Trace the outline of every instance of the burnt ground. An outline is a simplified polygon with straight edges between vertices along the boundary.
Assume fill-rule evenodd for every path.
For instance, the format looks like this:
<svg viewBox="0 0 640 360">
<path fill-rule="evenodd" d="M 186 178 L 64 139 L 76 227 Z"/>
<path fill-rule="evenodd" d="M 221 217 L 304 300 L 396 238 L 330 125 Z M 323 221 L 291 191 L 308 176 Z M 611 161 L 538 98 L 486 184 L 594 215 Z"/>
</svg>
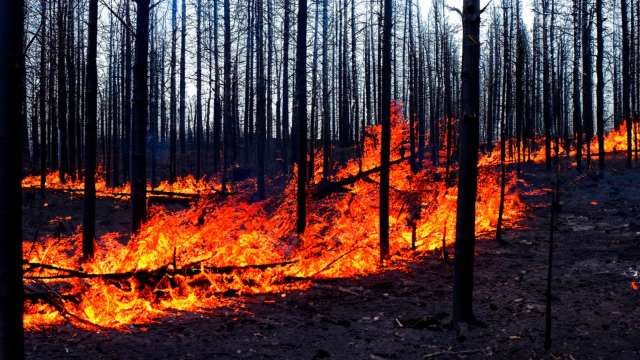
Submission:
<svg viewBox="0 0 640 360">
<path fill-rule="evenodd" d="M 269 295 L 243 299 L 246 307 L 240 315 L 223 309 L 197 314 L 182 314 L 143 328 L 135 328 L 128 332 L 111 331 L 95 333 L 75 329 L 68 325 L 26 334 L 27 359 L 322 359 L 483 359 L 640 359 L 640 291 L 632 291 L 633 270 L 640 270 L 640 169 L 626 170 L 622 159 L 612 159 L 604 177 L 595 174 L 579 175 L 573 170 L 563 170 L 561 177 L 561 213 L 558 221 L 554 256 L 552 353 L 543 350 L 545 292 L 550 211 L 548 191 L 525 191 L 523 197 L 528 206 L 527 215 L 519 229 L 506 229 L 507 246 L 501 246 L 491 239 L 477 243 L 475 286 L 475 310 L 477 317 L 487 324 L 487 328 L 473 327 L 459 333 L 446 326 L 450 310 L 453 267 L 434 254 L 419 254 L 409 273 L 393 271 L 365 278 L 318 283 L 311 290 L 283 295 Z M 44 211 L 35 199 L 25 205 L 25 237 L 36 232 L 56 231 L 56 222 L 45 224 L 55 215 L 74 215 L 66 232 L 80 221 L 81 201 L 53 195 L 48 198 L 49 205 Z M 127 221 L 117 222 L 112 219 L 126 219 L 127 204 L 112 210 L 113 201 L 100 200 L 98 229 L 121 230 L 129 228 Z M 552 176 L 539 167 L 530 165 L 523 169 L 523 177 L 529 184 L 528 190 L 550 188 Z"/>
</svg>

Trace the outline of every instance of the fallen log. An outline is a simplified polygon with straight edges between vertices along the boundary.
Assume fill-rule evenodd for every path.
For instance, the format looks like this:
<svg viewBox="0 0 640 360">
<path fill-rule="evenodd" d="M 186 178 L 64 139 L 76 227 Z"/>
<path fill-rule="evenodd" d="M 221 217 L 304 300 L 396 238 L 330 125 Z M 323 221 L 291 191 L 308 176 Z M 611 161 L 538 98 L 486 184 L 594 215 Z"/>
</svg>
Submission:
<svg viewBox="0 0 640 360">
<path fill-rule="evenodd" d="M 161 278 L 166 275 L 174 275 L 191 276 L 196 275 L 204 271 L 205 273 L 226 274 L 236 271 L 243 271 L 252 269 L 263 270 L 271 268 L 289 265 L 297 262 L 299 260 L 292 260 L 280 262 L 261 264 L 238 265 L 218 266 L 203 266 L 202 263 L 210 259 L 205 259 L 190 263 L 180 268 L 175 268 L 173 264 L 168 264 L 152 270 L 139 270 L 116 273 L 90 273 L 79 270 L 60 267 L 51 264 L 33 263 L 24 262 L 27 268 L 24 273 L 29 273 L 38 269 L 62 272 L 65 274 L 47 275 L 25 275 L 23 279 L 34 280 L 44 280 L 67 279 L 75 278 L 80 279 L 126 280 L 124 279 L 137 278 L 143 280 Z"/>
<path fill-rule="evenodd" d="M 154 195 L 149 198 L 179 198 L 196 199 L 204 194 L 196 193 L 186 193 L 155 190 L 148 189 L 147 194 Z M 131 196 L 131 194 L 127 192 L 107 192 L 99 191 L 95 194 L 100 198 L 127 198 Z M 49 193 L 72 194 L 82 196 L 84 195 L 84 189 L 70 189 L 48 188 L 44 189 Z M 25 186 L 21 188 L 25 191 L 40 191 L 40 186 Z M 213 189 L 213 193 L 219 193 L 221 192 Z"/>
<path fill-rule="evenodd" d="M 374 168 L 359 172 L 358 174 L 335 181 L 321 181 L 316 187 L 312 196 L 316 199 L 320 199 L 336 192 L 345 192 L 349 190 L 345 186 L 351 185 L 360 180 L 367 178 L 371 175 L 381 171 L 382 167 L 379 166 Z M 392 160 L 389 164 L 391 166 L 398 164 L 409 159 L 409 157 Z"/>
</svg>

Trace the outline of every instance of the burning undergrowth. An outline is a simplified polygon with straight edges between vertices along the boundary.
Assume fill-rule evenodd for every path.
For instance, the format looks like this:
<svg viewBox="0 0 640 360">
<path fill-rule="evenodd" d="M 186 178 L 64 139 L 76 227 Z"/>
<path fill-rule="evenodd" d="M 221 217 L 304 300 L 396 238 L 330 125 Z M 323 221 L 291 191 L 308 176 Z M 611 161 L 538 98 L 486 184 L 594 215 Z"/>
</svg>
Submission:
<svg viewBox="0 0 640 360">
<path fill-rule="evenodd" d="M 67 321 L 78 327 L 127 329 L 132 325 L 146 324 L 182 311 L 196 311 L 227 306 L 241 309 L 243 296 L 265 293 L 277 293 L 308 288 L 314 279 L 356 277 L 384 271 L 379 265 L 378 228 L 378 173 L 370 170 L 379 166 L 379 125 L 368 128 L 361 159 L 351 159 L 323 182 L 320 156 L 316 158 L 315 176 L 308 188 L 308 225 L 304 235 L 295 235 L 296 180 L 293 176 L 283 190 L 263 201 L 253 201 L 251 192 L 243 191 L 224 197 L 201 199 L 184 211 L 171 212 L 160 206 L 153 207 L 143 228 L 125 245 L 117 241 L 121 234 L 111 233 L 97 239 L 95 259 L 81 262 L 81 230 L 69 237 L 48 237 L 24 243 L 26 290 L 25 327 L 33 330 Z M 446 185 L 443 170 L 424 165 L 414 173 L 407 158 L 409 128 L 396 107 L 393 112 L 390 205 L 390 258 L 383 269 L 403 269 L 415 258 L 413 248 L 422 251 L 436 249 L 455 240 L 456 185 Z M 479 173 L 476 231 L 480 233 L 494 230 L 499 204 L 499 174 L 495 167 L 482 166 Z M 519 197 L 516 176 L 508 173 L 504 220 L 513 226 L 523 216 L 524 206 Z"/>
</svg>

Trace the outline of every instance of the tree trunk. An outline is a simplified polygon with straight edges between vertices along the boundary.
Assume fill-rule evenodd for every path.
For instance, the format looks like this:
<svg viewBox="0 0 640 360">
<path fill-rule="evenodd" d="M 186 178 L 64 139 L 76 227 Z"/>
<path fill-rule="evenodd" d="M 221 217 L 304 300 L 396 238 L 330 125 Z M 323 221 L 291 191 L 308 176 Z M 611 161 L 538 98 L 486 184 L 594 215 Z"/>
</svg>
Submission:
<svg viewBox="0 0 640 360">
<path fill-rule="evenodd" d="M 288 91 L 289 85 L 289 73 L 288 69 L 289 57 L 290 20 L 290 0 L 284 0 L 284 12 L 283 35 L 283 51 L 282 90 L 282 109 L 281 113 L 282 125 L 282 153 L 284 172 L 287 169 L 290 161 L 288 154 L 289 138 L 289 95 Z"/>
<path fill-rule="evenodd" d="M 186 151 L 186 16 L 186 0 L 182 0 L 181 25 L 182 23 L 181 37 L 180 71 L 180 90 L 179 127 L 180 153 L 183 158 Z"/>
<path fill-rule="evenodd" d="M 134 116 L 132 127 L 133 138 L 132 161 L 132 180 L 131 184 L 132 192 L 131 198 L 132 208 L 132 228 L 133 232 L 137 232 L 146 216 L 146 133 L 148 96 L 147 77 L 147 60 L 149 48 L 149 4 L 150 0 L 136 0 L 137 5 L 136 26 L 135 60 L 134 69 L 134 98 L 133 102 Z"/>
<path fill-rule="evenodd" d="M 256 121 L 257 149 L 256 153 L 257 157 L 257 185 L 258 195 L 260 199 L 265 199 L 265 148 L 266 126 L 266 93 L 265 80 L 264 57 L 264 42 L 263 38 L 264 28 L 264 9 L 263 0 L 256 0 L 256 89 L 257 93 L 256 102 Z"/>
<path fill-rule="evenodd" d="M 596 62 L 596 76 L 597 80 L 596 91 L 596 120 L 599 154 L 599 167 L 601 171 L 605 168 L 605 164 L 604 123 L 604 75 L 603 70 L 604 48 L 604 32 L 603 25 L 602 0 L 596 0 L 595 6 L 596 18 L 597 53 Z M 588 139 L 587 144 L 590 144 L 591 137 L 593 132 L 591 124 L 591 134 L 587 135 Z M 591 117 L 585 121 L 592 122 Z"/>
<path fill-rule="evenodd" d="M 21 110 L 23 92 L 15 89 L 16 84 L 21 84 L 24 69 L 23 46 L 24 2 L 20 0 L 1 1 L 0 10 L 0 32 L 4 35 L 0 42 L 0 155 L 0 191 L 0 227 L 3 233 L 3 239 L 0 243 L 0 359 L 20 359 L 24 358 L 23 325 L 22 321 L 24 292 L 22 282 L 22 219 L 21 180 L 21 151 L 22 147 Z"/>
<path fill-rule="evenodd" d="M 176 169 L 177 165 L 176 161 L 177 141 L 177 108 L 176 99 L 177 95 L 176 86 L 176 70 L 177 26 L 177 0 L 172 0 L 171 24 L 172 34 L 170 69 L 170 105 L 169 144 L 169 182 L 172 183 L 176 181 Z"/>
<path fill-rule="evenodd" d="M 327 180 L 330 170 L 331 144 L 331 103 L 330 99 L 331 95 L 329 91 L 329 66 L 328 43 L 329 39 L 328 8 L 328 0 L 323 0 L 322 19 L 323 36 L 322 47 L 322 100 L 323 104 L 322 127 L 323 155 L 323 180 Z"/>
<path fill-rule="evenodd" d="M 97 118 L 97 67 L 96 63 L 97 59 L 97 18 L 98 9 L 97 0 L 90 0 L 89 5 L 88 34 L 87 63 L 86 88 L 86 114 L 85 137 L 85 169 L 83 227 L 83 257 L 86 259 L 93 257 L 94 250 L 96 198 L 95 189 L 96 156 Z"/>
<path fill-rule="evenodd" d="M 380 258 L 382 263 L 389 253 L 389 175 L 391 124 L 390 122 L 391 96 L 391 63 L 392 59 L 391 54 L 392 39 L 391 38 L 393 9 L 391 0 L 384 0 L 384 9 L 382 41 L 383 48 L 382 53 L 381 86 L 381 113 L 380 120 L 382 125 L 381 142 L 381 163 L 380 186 Z"/>
<path fill-rule="evenodd" d="M 296 55 L 296 73 L 295 96 L 296 100 L 295 113 L 297 127 L 298 143 L 299 150 L 298 157 L 297 202 L 297 224 L 296 229 L 298 234 L 304 233 L 306 225 L 306 192 L 305 188 L 306 184 L 307 158 L 307 115 L 306 82 L 306 59 L 307 53 L 306 49 L 307 27 L 307 0 L 299 0 L 298 5 Z"/>
<path fill-rule="evenodd" d="M 479 75 L 480 41 L 479 37 L 480 21 L 480 7 L 479 0 L 463 0 L 462 86 L 461 87 L 463 116 L 460 126 L 460 157 L 456 225 L 455 266 L 453 297 L 453 322 L 473 322 L 475 319 L 472 308 L 474 255 L 475 239 L 475 208 L 477 189 L 477 157 L 479 138 L 479 126 L 478 122 L 479 106 Z"/>
<path fill-rule="evenodd" d="M 202 157 L 202 134 L 203 130 L 202 117 L 202 68 L 201 61 L 202 63 L 201 44 L 201 10 L 202 12 L 201 5 L 202 0 L 197 0 L 196 13 L 197 24 L 196 29 L 196 110 L 195 118 L 196 156 L 196 179 L 200 179 L 201 175 Z"/>
</svg>

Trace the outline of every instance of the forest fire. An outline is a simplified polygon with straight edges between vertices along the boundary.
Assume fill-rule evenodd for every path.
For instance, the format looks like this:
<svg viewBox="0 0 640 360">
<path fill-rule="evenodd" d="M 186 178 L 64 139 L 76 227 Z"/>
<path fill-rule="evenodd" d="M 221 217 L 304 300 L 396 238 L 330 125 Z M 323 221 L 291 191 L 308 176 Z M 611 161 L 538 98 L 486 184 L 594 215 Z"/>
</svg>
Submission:
<svg viewBox="0 0 640 360">
<path fill-rule="evenodd" d="M 213 192 L 220 187 L 219 183 L 212 179 L 197 179 L 192 175 L 188 175 L 183 177 L 177 177 L 175 182 L 172 184 L 165 180 L 159 182 L 153 187 L 149 181 L 147 185 L 147 191 L 154 192 L 155 195 L 163 195 L 167 196 L 176 195 L 181 195 L 192 196 L 205 194 Z M 45 187 L 48 191 L 61 191 L 82 194 L 84 191 L 84 182 L 81 178 L 72 179 L 70 175 L 65 175 L 65 181 L 62 183 L 58 172 L 53 171 L 46 174 Z M 131 188 L 129 183 L 118 186 L 109 186 L 103 171 L 99 170 L 96 175 L 96 196 L 100 198 L 127 197 L 131 194 Z M 40 176 L 36 175 L 28 175 L 23 178 L 22 183 L 22 188 L 26 190 L 36 190 L 40 188 L 41 182 Z"/>
<path fill-rule="evenodd" d="M 617 129 L 613 129 L 604 135 L 604 143 L 605 153 L 619 153 L 627 151 L 627 137 L 626 122 L 622 122 Z M 525 155 L 523 161 L 529 159 L 535 163 L 544 163 L 546 158 L 544 143 L 544 138 L 540 137 L 535 141 L 535 148 L 533 151 L 525 150 Z M 490 153 L 479 159 L 479 166 L 495 165 L 500 164 L 500 143 L 498 142 Z M 514 163 L 517 159 L 514 148 L 512 152 L 508 149 L 513 148 L 509 144 L 505 145 L 506 150 L 505 163 L 508 164 Z M 589 149 L 591 156 L 598 156 L 599 147 L 597 136 L 593 136 Z M 574 158 L 576 155 L 576 149 L 572 146 L 569 153 L 570 157 Z M 552 141 L 551 150 L 551 156 L 555 156 L 555 145 Z M 562 145 L 559 154 L 566 154 L 566 150 Z M 586 157 L 586 143 L 583 147 L 583 157 Z M 632 140 L 632 146 L 636 147 Z"/>
<path fill-rule="evenodd" d="M 87 328 L 101 327 L 123 329 L 133 325 L 145 324 L 181 311 L 196 311 L 224 306 L 241 307 L 243 302 L 235 296 L 303 290 L 315 279 L 357 277 L 379 272 L 377 173 L 357 180 L 347 190 L 321 194 L 319 169 L 308 191 L 316 195 L 308 202 L 309 214 L 307 232 L 296 237 L 291 214 L 295 212 L 295 179 L 290 180 L 281 195 L 259 202 L 251 202 L 251 194 L 240 193 L 229 196 L 217 203 L 202 199 L 191 207 L 178 213 L 170 213 L 162 207 L 155 207 L 140 232 L 125 245 L 118 241 L 119 234 L 107 234 L 97 240 L 95 259 L 83 263 L 80 258 L 81 231 L 67 238 L 49 237 L 24 243 L 25 265 L 25 280 L 28 296 L 25 313 L 25 328 L 35 329 L 68 321 L 76 326 Z M 397 159 L 391 170 L 391 258 L 385 268 L 403 269 L 414 258 L 412 246 L 421 251 L 436 249 L 455 239 L 456 187 L 446 187 L 442 170 L 426 166 L 413 174 L 408 161 L 402 161 L 409 128 L 396 112 L 393 120 L 392 159 Z M 489 167 L 480 169 L 476 232 L 492 231 L 496 225 L 499 203 L 497 172 Z M 379 127 L 368 128 L 362 159 L 352 159 L 331 178 L 330 183 L 379 165 Z M 515 177 L 509 174 L 504 219 L 513 226 L 523 216 L 524 206 L 519 197 Z M 411 243 L 415 225 L 415 241 Z"/>
</svg>

